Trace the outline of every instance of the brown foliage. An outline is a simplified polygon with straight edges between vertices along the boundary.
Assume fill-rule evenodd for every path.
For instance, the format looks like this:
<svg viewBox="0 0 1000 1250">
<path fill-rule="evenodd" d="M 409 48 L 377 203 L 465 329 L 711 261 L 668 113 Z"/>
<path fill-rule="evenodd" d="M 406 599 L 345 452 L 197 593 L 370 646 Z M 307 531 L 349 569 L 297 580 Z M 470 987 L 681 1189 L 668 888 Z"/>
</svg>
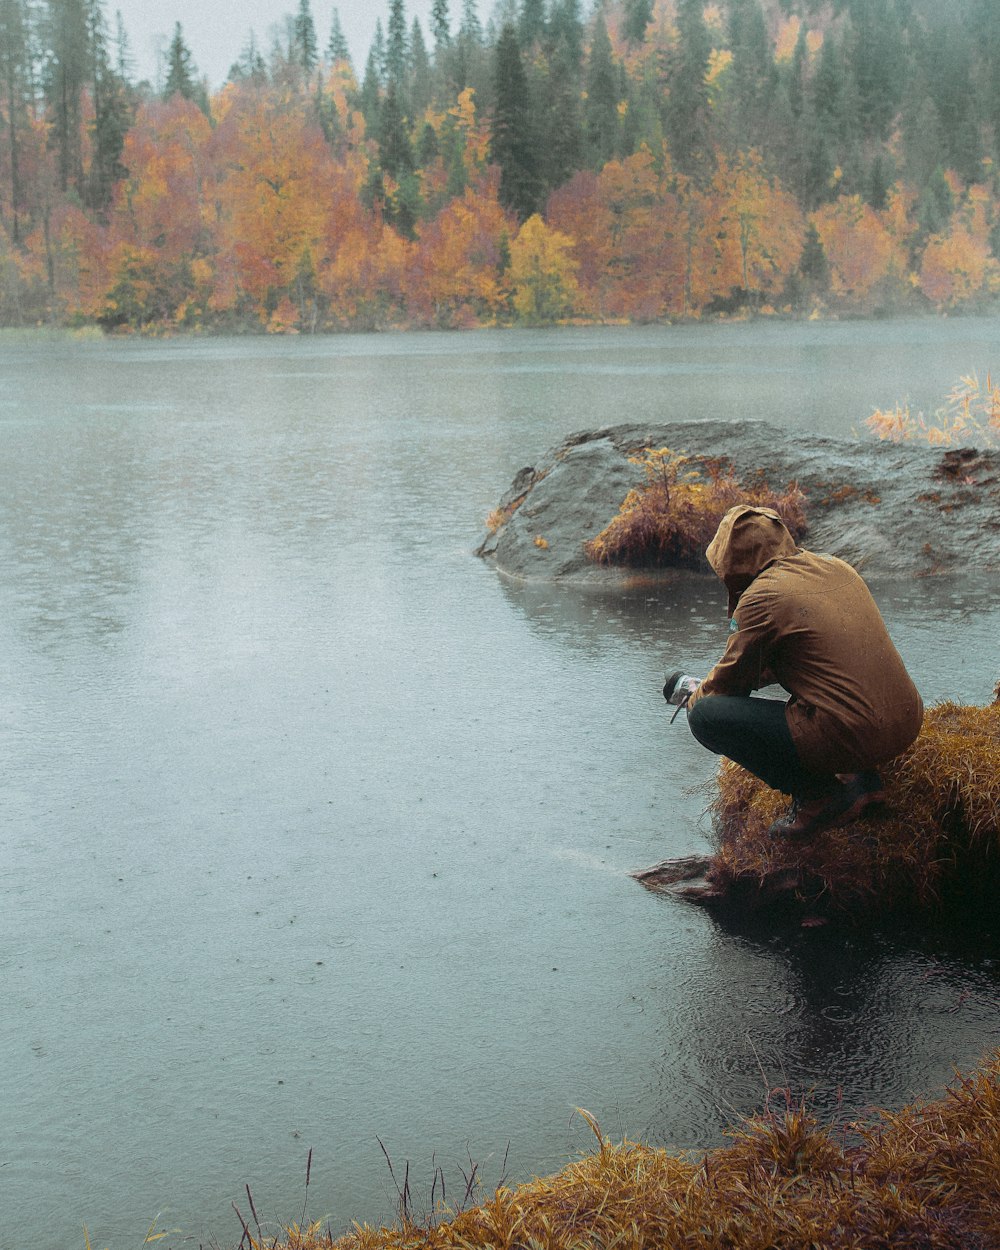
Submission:
<svg viewBox="0 0 1000 1250">
<path fill-rule="evenodd" d="M 699 469 L 692 458 L 667 448 L 655 450 L 649 449 L 633 460 L 645 468 L 646 485 L 628 492 L 619 513 L 602 532 L 585 544 L 586 555 L 597 563 L 654 566 L 702 567 L 705 551 L 727 509 L 741 503 L 775 508 L 796 540 L 805 532 L 804 495 L 793 482 L 779 495 L 760 477 L 748 484 L 740 481 L 731 466 L 712 460 L 701 461 Z"/>
</svg>

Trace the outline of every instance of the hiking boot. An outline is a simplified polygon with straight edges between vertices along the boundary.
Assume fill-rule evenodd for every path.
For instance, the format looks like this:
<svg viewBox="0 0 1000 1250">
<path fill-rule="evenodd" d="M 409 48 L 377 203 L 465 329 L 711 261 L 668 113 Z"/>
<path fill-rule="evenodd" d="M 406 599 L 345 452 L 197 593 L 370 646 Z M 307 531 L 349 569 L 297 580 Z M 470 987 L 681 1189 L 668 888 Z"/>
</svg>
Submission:
<svg viewBox="0 0 1000 1250">
<path fill-rule="evenodd" d="M 767 835 L 771 838 L 785 838 L 796 839 L 807 838 L 831 826 L 825 818 L 828 810 L 833 804 L 836 793 L 812 800 L 801 800 L 793 798 L 788 810 L 769 827 Z M 845 790 L 846 786 L 839 789 Z"/>
<path fill-rule="evenodd" d="M 844 784 L 854 788 L 861 801 L 861 805 L 857 812 L 858 815 L 868 807 L 886 802 L 886 793 L 883 781 L 879 773 L 875 770 L 868 770 L 857 773 L 851 774 L 838 774 L 838 779 Z"/>
<path fill-rule="evenodd" d="M 800 839 L 812 837 L 821 832 L 848 824 L 859 818 L 863 811 L 874 803 L 884 801 L 885 796 L 878 773 L 868 772 L 846 776 L 831 793 L 814 800 L 793 800 L 789 810 L 771 825 L 768 831 L 769 837 Z"/>
</svg>

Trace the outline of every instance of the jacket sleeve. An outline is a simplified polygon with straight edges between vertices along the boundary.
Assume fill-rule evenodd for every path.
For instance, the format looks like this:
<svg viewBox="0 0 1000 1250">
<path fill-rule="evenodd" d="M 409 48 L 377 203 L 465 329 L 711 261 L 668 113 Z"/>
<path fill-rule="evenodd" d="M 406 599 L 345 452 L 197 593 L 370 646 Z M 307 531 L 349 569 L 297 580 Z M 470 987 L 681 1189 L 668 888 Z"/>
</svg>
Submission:
<svg viewBox="0 0 1000 1250">
<path fill-rule="evenodd" d="M 700 698 L 709 695 L 730 695 L 745 696 L 775 680 L 770 666 L 776 635 L 769 594 L 753 594 L 748 592 L 741 599 L 733 619 L 737 628 L 730 633 L 724 654 L 711 670 L 689 702 L 689 707 Z"/>
</svg>

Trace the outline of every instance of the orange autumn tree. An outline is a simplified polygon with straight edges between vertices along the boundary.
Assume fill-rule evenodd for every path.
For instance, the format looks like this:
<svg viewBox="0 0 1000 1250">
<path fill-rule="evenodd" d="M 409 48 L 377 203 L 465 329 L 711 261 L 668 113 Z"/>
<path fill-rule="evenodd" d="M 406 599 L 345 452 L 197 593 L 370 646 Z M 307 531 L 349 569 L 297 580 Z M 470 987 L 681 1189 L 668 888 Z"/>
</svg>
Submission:
<svg viewBox="0 0 1000 1250">
<path fill-rule="evenodd" d="M 226 88 L 233 96 L 213 137 L 216 165 L 217 265 L 229 286 L 228 297 L 243 301 L 265 324 L 286 300 L 304 322 L 313 324 L 317 316 L 317 275 L 329 258 L 327 203 L 343 173 L 335 164 L 319 127 L 309 122 L 301 110 L 274 94 L 250 86 Z M 283 326 L 290 315 L 286 304 L 279 319 Z"/>
<path fill-rule="evenodd" d="M 922 292 L 938 309 L 947 310 L 969 302 L 982 294 L 996 291 L 1000 282 L 1000 267 L 991 252 L 990 234 L 994 221 L 993 207 L 989 193 L 984 186 L 971 186 L 954 212 L 946 230 L 929 237 L 919 267 L 919 285 Z"/>
<path fill-rule="evenodd" d="M 358 204 L 358 210 L 337 234 L 335 250 L 319 272 L 318 286 L 326 305 L 328 323 L 334 327 L 373 330 L 401 321 L 401 313 L 414 245 L 383 223 L 380 217 L 363 214 Z"/>
<path fill-rule="evenodd" d="M 409 314 L 424 324 L 451 327 L 470 325 L 494 318 L 504 303 L 501 287 L 505 240 L 515 227 L 498 202 L 499 171 L 494 167 L 461 195 L 449 201 L 433 220 L 421 226 L 406 278 L 406 304 Z"/>
<path fill-rule="evenodd" d="M 672 188 L 673 177 L 667 153 L 663 152 L 658 172 L 651 151 L 645 146 L 629 158 L 608 162 L 598 175 L 582 171 L 549 199 L 548 224 L 572 238 L 582 310 L 602 318 L 634 320 L 654 320 L 683 310 L 685 254 L 683 208 Z"/>
<path fill-rule="evenodd" d="M 633 320 L 654 320 L 683 311 L 685 254 L 683 238 L 686 214 L 673 188 L 673 173 L 665 147 L 661 151 L 659 172 L 650 149 L 643 147 L 636 154 L 620 162 L 612 161 L 604 167 L 598 179 L 601 198 L 611 217 L 611 282 L 608 290 L 609 312 Z"/>
<path fill-rule="evenodd" d="M 13 188 L 9 160 L 0 169 L 0 234 L 6 242 L 0 309 L 1 323 L 14 325 L 89 316 L 81 307 L 81 294 L 76 284 L 64 290 L 58 276 L 69 271 L 58 267 L 53 224 L 61 219 L 64 206 L 59 195 L 56 157 L 50 145 L 47 125 L 40 116 L 27 119 L 18 136 L 18 154 L 22 195 L 16 209 L 12 201 Z M 73 267 L 74 284 L 78 274 Z"/>
<path fill-rule="evenodd" d="M 112 277 L 114 258 L 105 232 L 76 205 L 63 203 L 56 205 L 49 215 L 46 225 L 39 227 L 27 240 L 26 254 L 21 258 L 21 264 L 38 277 L 45 273 L 48 281 L 51 311 L 71 321 L 98 320 L 105 314 L 107 293 Z"/>
<path fill-rule="evenodd" d="M 597 174 L 590 171 L 581 171 L 549 197 L 546 215 L 549 224 L 572 240 L 572 252 L 577 268 L 579 310 L 586 315 L 603 319 L 609 316 L 613 300 L 608 293 L 613 281 L 611 266 L 612 233 L 611 216 L 602 198 Z"/>
<path fill-rule="evenodd" d="M 208 296 L 212 268 L 206 258 L 213 253 L 211 200 L 205 195 L 210 178 L 210 122 L 195 104 L 176 95 L 168 102 L 151 101 L 142 106 L 125 140 L 122 159 L 128 175 L 117 186 L 106 237 L 108 275 L 102 309 L 94 313 L 110 325 L 135 325 L 183 317 L 190 301 Z"/>
<path fill-rule="evenodd" d="M 844 196 L 816 211 L 812 217 L 829 265 L 832 292 L 850 305 L 863 310 L 870 310 L 887 284 L 901 281 L 906 272 L 906 257 L 901 241 L 879 214 L 858 195 Z"/>
<path fill-rule="evenodd" d="M 709 274 L 700 276 L 704 288 L 716 298 L 726 298 L 738 291 L 755 306 L 780 294 L 801 256 L 805 227 L 798 203 L 765 168 L 759 152 L 751 151 L 731 160 L 719 153 L 710 193 L 705 204 L 701 238 L 714 244 Z"/>
</svg>

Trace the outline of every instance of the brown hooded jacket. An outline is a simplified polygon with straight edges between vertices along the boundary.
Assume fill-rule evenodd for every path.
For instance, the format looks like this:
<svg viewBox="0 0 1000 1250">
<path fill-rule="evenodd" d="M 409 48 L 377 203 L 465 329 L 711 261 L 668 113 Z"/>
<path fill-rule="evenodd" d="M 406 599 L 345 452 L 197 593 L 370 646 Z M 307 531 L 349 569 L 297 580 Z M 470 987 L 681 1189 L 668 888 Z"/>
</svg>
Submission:
<svg viewBox="0 0 1000 1250">
<path fill-rule="evenodd" d="M 799 549 L 776 511 L 741 505 L 727 511 L 706 553 L 710 564 L 729 590 L 730 634 L 726 650 L 691 701 L 717 694 L 742 695 L 776 681 L 792 695 L 786 707 L 788 725 L 803 766 L 827 774 L 867 769 L 895 756 L 916 739 L 923 718 L 923 703 L 888 635 L 880 613 L 864 581 L 848 564 L 834 557 Z"/>
</svg>

